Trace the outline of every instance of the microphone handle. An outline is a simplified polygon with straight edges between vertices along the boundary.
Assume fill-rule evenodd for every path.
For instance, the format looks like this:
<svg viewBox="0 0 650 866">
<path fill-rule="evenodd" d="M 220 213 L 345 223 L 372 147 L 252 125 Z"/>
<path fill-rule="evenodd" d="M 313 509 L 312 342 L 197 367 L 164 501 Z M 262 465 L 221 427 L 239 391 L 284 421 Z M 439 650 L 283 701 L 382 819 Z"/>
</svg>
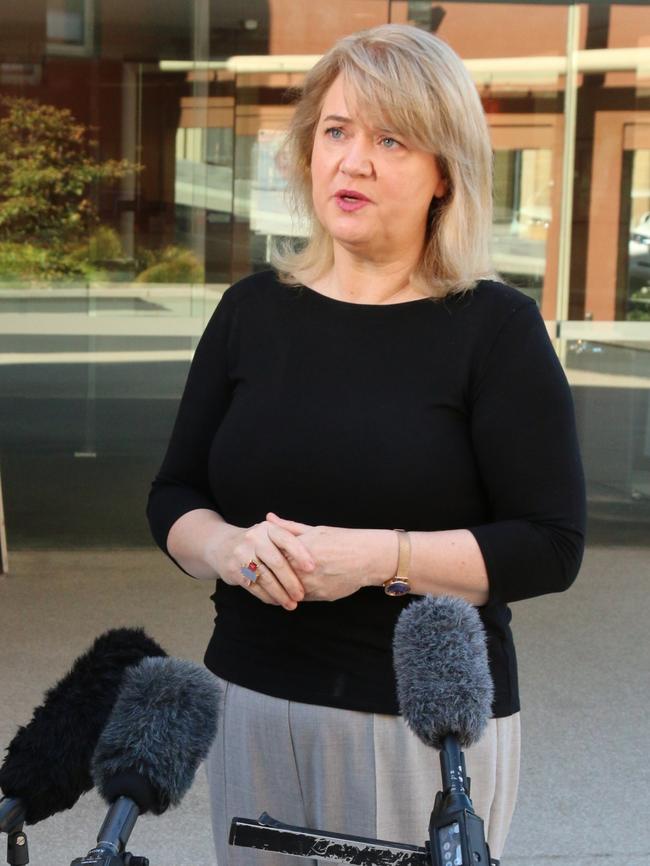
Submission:
<svg viewBox="0 0 650 866">
<path fill-rule="evenodd" d="M 110 807 L 97 838 L 97 845 L 83 858 L 76 858 L 70 866 L 115 866 L 124 862 L 122 855 L 140 812 L 138 807 L 134 801 L 127 797 L 119 797 Z"/>
<path fill-rule="evenodd" d="M 429 848 L 432 866 L 448 866 L 452 863 L 461 866 L 475 866 L 480 863 L 486 865 L 491 863 L 489 849 L 485 840 L 483 821 L 475 812 L 469 794 L 469 780 L 466 775 L 464 758 L 457 738 L 453 735 L 447 735 L 443 740 L 440 758 L 443 790 L 437 794 L 429 826 Z"/>
<path fill-rule="evenodd" d="M 474 812 L 469 793 L 469 780 L 466 775 L 465 762 L 457 737 L 450 733 L 443 740 L 440 756 L 443 796 L 448 802 L 452 801 L 456 808 L 463 808 Z"/>
<path fill-rule="evenodd" d="M 0 800 L 0 831 L 9 834 L 22 828 L 26 815 L 25 807 L 23 803 L 20 799 L 8 797 L 2 797 Z"/>
</svg>

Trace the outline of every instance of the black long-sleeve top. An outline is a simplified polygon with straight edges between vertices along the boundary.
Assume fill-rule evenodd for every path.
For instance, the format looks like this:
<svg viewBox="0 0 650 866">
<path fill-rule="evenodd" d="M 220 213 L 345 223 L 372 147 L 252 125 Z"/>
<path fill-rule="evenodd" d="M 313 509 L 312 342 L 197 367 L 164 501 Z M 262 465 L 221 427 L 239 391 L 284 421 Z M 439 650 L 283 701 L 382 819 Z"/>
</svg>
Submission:
<svg viewBox="0 0 650 866">
<path fill-rule="evenodd" d="M 171 525 L 186 512 L 199 508 L 215 509 L 228 523 L 246 527 L 263 520 L 268 511 L 308 524 L 427 531 L 468 528 L 478 540 L 489 578 L 489 601 L 479 610 L 487 631 L 489 660 L 495 686 L 494 715 L 504 717 L 520 709 L 508 602 L 566 589 L 576 576 L 582 556 L 585 518 L 584 485 L 569 387 L 534 301 L 505 284 L 483 280 L 470 292 L 437 301 L 426 299 L 390 305 L 355 304 L 332 299 L 305 287 L 286 287 L 270 271 L 245 278 L 225 292 L 197 347 L 166 456 L 149 496 L 148 515 L 154 537 L 164 551 Z M 215 674 L 242 686 L 282 698 L 363 711 L 398 714 L 390 643 L 396 618 L 413 597 L 390 598 L 380 588 L 366 588 L 335 602 L 302 602 L 294 612 L 262 603 L 244 589 L 219 581 L 213 598 L 218 615 L 204 661 Z"/>
</svg>

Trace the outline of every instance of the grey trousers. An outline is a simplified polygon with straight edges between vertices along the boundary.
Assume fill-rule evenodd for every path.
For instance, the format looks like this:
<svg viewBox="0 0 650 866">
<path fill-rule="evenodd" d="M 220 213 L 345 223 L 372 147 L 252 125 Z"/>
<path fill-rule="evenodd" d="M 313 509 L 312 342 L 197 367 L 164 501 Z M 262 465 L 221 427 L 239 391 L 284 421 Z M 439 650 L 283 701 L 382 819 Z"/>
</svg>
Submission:
<svg viewBox="0 0 650 866">
<path fill-rule="evenodd" d="M 206 763 L 211 796 L 213 828 L 218 866 L 318 866 L 318 861 L 229 846 L 228 835 L 231 817 L 257 819 L 263 811 L 286 823 L 329 831 L 423 846 L 436 791 L 441 787 L 438 753 L 420 742 L 400 717 L 372 714 L 286 701 L 260 694 L 221 680 L 224 696 L 219 729 Z M 518 780 L 520 744 L 520 720 L 518 715 L 491 720 L 481 741 L 465 752 L 474 809 L 483 820 L 492 858 L 500 858 L 514 809 Z"/>
</svg>

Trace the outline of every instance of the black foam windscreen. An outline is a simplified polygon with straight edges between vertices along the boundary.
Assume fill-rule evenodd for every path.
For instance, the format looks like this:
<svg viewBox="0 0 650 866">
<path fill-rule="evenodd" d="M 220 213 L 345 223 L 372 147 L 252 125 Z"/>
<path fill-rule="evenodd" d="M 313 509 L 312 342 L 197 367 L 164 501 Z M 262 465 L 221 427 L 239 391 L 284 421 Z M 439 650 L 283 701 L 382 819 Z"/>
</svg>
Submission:
<svg viewBox="0 0 650 866">
<path fill-rule="evenodd" d="M 81 795 L 93 786 L 90 768 L 92 756 L 102 730 L 112 710 L 126 669 L 146 657 L 165 655 L 165 651 L 140 628 L 121 628 L 108 631 L 96 639 L 91 648 L 76 660 L 69 671 L 56 685 L 46 692 L 43 704 L 34 710 L 32 721 L 20 728 L 7 748 L 7 755 L 0 770 L 0 788 L 7 797 L 21 800 L 25 810 L 25 822 L 32 824 L 73 806 Z"/>
</svg>

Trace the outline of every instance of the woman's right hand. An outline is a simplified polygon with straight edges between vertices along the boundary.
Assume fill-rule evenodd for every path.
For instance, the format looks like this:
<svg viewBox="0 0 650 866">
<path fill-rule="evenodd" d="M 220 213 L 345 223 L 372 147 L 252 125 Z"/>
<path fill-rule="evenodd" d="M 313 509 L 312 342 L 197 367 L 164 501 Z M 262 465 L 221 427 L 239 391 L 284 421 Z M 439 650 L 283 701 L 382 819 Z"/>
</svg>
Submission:
<svg viewBox="0 0 650 866">
<path fill-rule="evenodd" d="M 295 570 L 309 572 L 314 569 L 315 564 L 310 554 L 298 537 L 289 531 L 265 520 L 248 528 L 229 527 L 229 531 L 223 534 L 213 553 L 213 563 L 220 577 L 228 584 L 241 586 L 265 603 L 283 606 L 287 610 L 294 610 L 304 597 L 304 590 Z M 252 561 L 258 564 L 256 581 L 251 581 L 240 571 Z"/>
</svg>

